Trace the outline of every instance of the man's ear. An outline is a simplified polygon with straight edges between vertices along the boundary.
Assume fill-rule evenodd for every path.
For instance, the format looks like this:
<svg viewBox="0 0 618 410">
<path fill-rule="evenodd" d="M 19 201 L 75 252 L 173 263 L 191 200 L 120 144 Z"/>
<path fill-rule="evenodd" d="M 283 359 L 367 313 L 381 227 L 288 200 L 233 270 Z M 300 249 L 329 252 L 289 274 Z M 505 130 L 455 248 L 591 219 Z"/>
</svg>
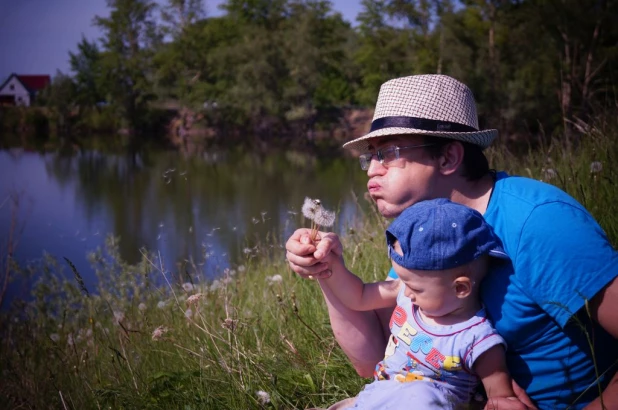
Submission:
<svg viewBox="0 0 618 410">
<path fill-rule="evenodd" d="M 460 141 L 455 141 L 450 143 L 443 147 L 442 153 L 439 160 L 440 172 L 444 175 L 449 175 L 455 173 L 458 169 L 463 160 L 464 154 L 464 148 Z"/>
<path fill-rule="evenodd" d="M 472 282 L 470 278 L 463 276 L 456 278 L 453 282 L 453 287 L 458 298 L 463 298 L 467 297 L 471 294 L 472 290 Z"/>
</svg>

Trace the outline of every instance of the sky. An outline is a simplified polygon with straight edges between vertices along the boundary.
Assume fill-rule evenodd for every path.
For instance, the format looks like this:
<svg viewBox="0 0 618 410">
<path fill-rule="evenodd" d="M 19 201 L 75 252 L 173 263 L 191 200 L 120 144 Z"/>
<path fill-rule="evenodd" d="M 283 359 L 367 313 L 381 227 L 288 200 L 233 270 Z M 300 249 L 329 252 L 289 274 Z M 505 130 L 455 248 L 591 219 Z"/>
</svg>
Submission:
<svg viewBox="0 0 618 410">
<path fill-rule="evenodd" d="M 99 38 L 101 34 L 97 28 L 92 26 L 94 16 L 109 16 L 109 11 L 104 0 L 0 0 L 0 86 L 11 73 L 24 74 L 47 74 L 53 77 L 57 70 L 70 75 L 69 52 L 75 52 L 83 34 L 90 42 Z M 334 10 L 340 12 L 344 19 L 354 24 L 356 17 L 361 10 L 361 0 L 331 0 Z M 222 15 L 217 6 L 224 0 L 203 0 L 208 16 Z M 157 1 L 163 4 L 163 0 Z"/>
</svg>

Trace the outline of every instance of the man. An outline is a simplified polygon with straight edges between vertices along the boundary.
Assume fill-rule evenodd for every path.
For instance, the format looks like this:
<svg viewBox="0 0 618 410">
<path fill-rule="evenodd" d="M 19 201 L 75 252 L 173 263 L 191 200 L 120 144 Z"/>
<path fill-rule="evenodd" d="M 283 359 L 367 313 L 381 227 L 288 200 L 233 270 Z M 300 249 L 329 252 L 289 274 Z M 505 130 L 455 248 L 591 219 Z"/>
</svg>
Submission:
<svg viewBox="0 0 618 410">
<path fill-rule="evenodd" d="M 611 246 L 601 228 L 581 205 L 561 190 L 538 181 L 492 172 L 482 151 L 497 137 L 497 130 L 479 130 L 475 103 L 471 91 L 462 83 L 444 75 L 421 75 L 394 79 L 383 84 L 380 91 L 371 130 L 367 135 L 346 143 L 344 147 L 361 152 L 360 161 L 369 178 L 368 190 L 383 217 L 392 218 L 417 201 L 443 197 L 475 209 L 483 215 L 501 240 L 512 262 L 489 274 L 483 281 L 482 299 L 496 328 L 508 344 L 507 363 L 513 379 L 540 409 L 601 409 L 618 409 L 618 342 L 618 253 Z M 342 258 L 342 248 L 338 237 L 332 233 L 321 233 L 322 240 L 314 246 L 309 240 L 307 229 L 298 229 L 286 243 L 288 261 L 292 269 L 301 276 L 318 279 L 323 291 L 335 337 L 359 374 L 370 378 L 376 363 L 382 359 L 391 312 L 376 311 L 364 312 L 351 311 L 341 304 L 328 288 L 327 279 L 332 273 L 322 260 L 331 252 Z"/>
</svg>

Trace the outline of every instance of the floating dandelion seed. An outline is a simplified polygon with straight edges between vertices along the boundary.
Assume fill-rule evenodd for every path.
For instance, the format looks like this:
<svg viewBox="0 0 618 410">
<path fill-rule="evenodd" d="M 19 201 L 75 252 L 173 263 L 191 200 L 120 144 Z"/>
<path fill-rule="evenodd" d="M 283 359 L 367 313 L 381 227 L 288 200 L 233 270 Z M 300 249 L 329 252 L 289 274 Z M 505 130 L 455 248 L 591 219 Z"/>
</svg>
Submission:
<svg viewBox="0 0 618 410">
<path fill-rule="evenodd" d="M 312 242 L 315 242 L 319 231 L 320 227 L 329 227 L 333 225 L 335 218 L 335 213 L 327 210 L 323 208 L 320 199 L 313 199 L 306 197 L 302 207 L 302 212 L 305 218 L 312 220 L 310 238 Z"/>
<path fill-rule="evenodd" d="M 257 391 L 256 393 L 258 400 L 262 405 L 266 404 L 270 402 L 270 396 L 267 392 L 263 391 L 259 390 L 261 391 Z"/>
<path fill-rule="evenodd" d="M 602 171 L 602 163 L 598 161 L 595 161 L 590 164 L 590 173 L 598 173 Z"/>
</svg>

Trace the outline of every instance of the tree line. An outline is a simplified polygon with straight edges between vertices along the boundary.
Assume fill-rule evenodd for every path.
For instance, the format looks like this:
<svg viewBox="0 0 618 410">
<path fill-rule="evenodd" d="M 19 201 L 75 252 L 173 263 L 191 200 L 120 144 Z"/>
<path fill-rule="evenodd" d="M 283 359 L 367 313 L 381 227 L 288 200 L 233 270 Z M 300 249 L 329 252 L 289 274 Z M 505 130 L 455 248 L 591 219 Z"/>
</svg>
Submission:
<svg viewBox="0 0 618 410">
<path fill-rule="evenodd" d="M 137 133 L 149 130 L 162 118 L 155 111 L 168 108 L 188 114 L 181 125 L 189 129 L 194 121 L 225 134 L 249 135 L 266 141 L 301 135 L 311 137 L 314 132 L 335 127 L 346 109 L 373 108 L 381 83 L 397 76 L 425 73 L 446 73 L 468 84 L 476 94 L 482 128 L 499 128 L 504 136 L 535 138 L 545 135 L 573 135 L 588 129 L 597 115 L 616 111 L 616 89 L 618 70 L 618 0 L 364 0 L 355 26 L 343 18 L 327 0 L 227 0 L 221 5 L 223 16 L 207 16 L 202 0 L 168 0 L 160 5 L 151 0 L 107 0 L 109 16 L 95 16 L 92 23 L 100 29 L 103 37 L 94 41 L 83 38 L 70 55 L 71 74 L 57 73 L 43 101 L 63 124 L 106 111 L 108 120 Z"/>
</svg>

